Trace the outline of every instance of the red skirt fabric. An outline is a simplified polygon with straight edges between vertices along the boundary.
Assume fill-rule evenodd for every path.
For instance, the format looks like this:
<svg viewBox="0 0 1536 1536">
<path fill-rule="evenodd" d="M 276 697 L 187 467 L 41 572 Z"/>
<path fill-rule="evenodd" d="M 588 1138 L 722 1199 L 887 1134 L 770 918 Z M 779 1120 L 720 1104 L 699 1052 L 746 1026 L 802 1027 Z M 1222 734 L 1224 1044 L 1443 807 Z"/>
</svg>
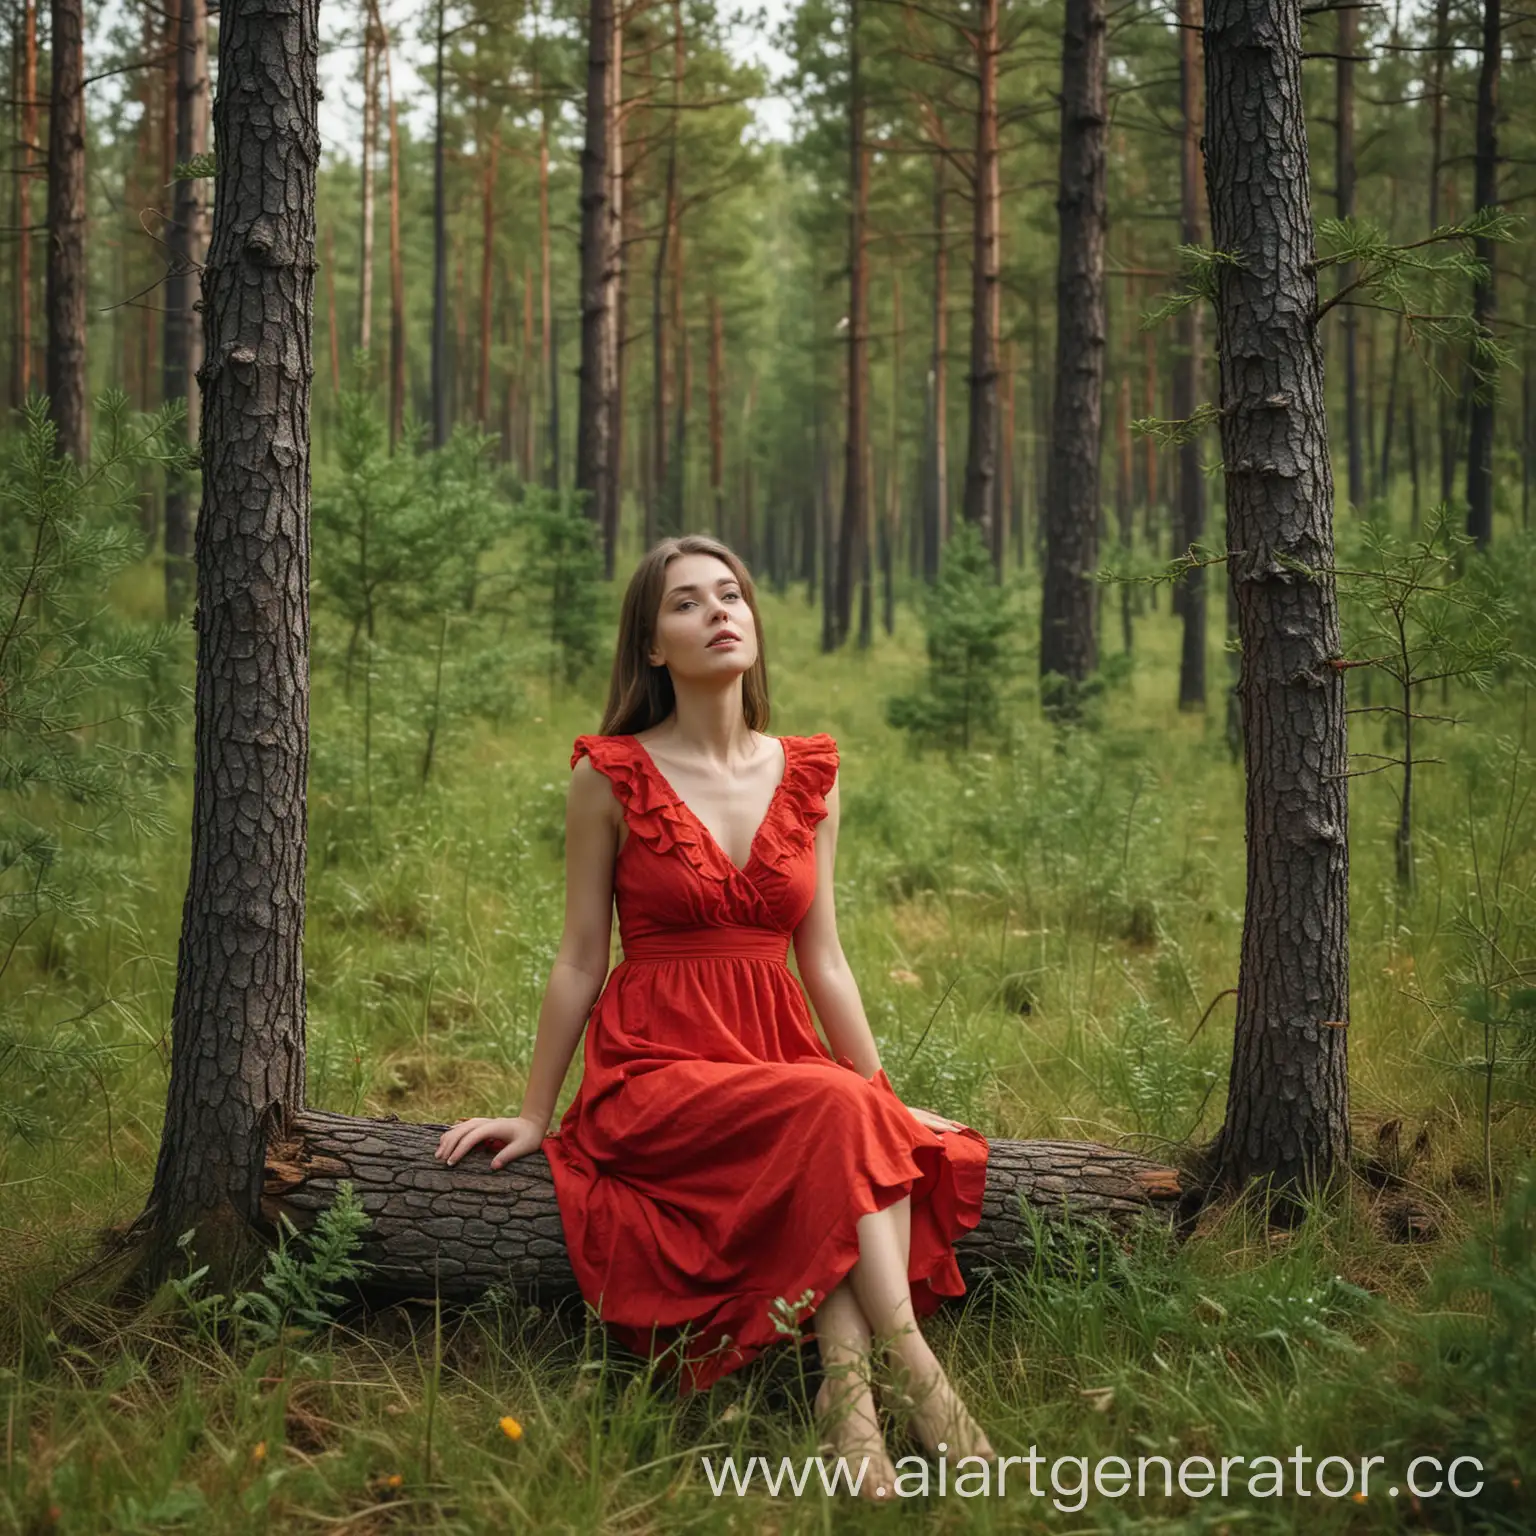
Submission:
<svg viewBox="0 0 1536 1536">
<path fill-rule="evenodd" d="M 816 881 L 814 840 L 839 758 L 832 737 L 782 737 L 786 771 L 741 870 L 730 861 L 632 736 L 578 736 L 570 762 L 586 753 L 612 783 L 629 825 L 614 876 L 624 960 L 612 970 L 587 1022 L 582 1082 L 557 1131 L 544 1139 L 568 1250 L 581 1292 L 620 1344 L 676 1373 L 680 1392 L 703 1389 L 789 1335 L 775 1322 L 793 1320 L 808 1340 L 811 1315 L 858 1261 L 858 1217 L 911 1196 L 910 1286 L 918 1317 L 966 1290 L 952 1248 L 957 1236 L 980 1221 L 989 1146 L 976 1130 L 935 1133 L 915 1121 L 882 1070 L 866 1080 L 846 1057 L 834 1061 L 816 1032 L 804 992 L 787 962 L 790 937 L 809 907 Z"/>
</svg>

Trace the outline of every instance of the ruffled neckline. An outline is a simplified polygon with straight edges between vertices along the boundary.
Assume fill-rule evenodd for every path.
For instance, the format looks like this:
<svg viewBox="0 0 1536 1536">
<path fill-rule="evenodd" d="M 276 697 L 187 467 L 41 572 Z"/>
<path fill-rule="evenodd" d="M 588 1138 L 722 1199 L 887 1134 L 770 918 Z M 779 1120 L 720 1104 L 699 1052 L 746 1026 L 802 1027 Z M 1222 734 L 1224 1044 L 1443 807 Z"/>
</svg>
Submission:
<svg viewBox="0 0 1536 1536">
<path fill-rule="evenodd" d="M 828 814 L 824 796 L 836 772 L 838 757 L 836 742 L 825 732 L 806 737 L 781 736 L 786 768 L 756 834 L 745 866 L 736 866 L 661 773 L 645 748 L 633 735 L 585 735 L 577 737 L 571 757 L 572 768 L 585 751 L 618 789 L 630 830 L 659 855 L 676 850 L 702 876 L 722 884 L 751 875 L 756 868 L 783 869 L 814 837 L 816 825 Z"/>
</svg>

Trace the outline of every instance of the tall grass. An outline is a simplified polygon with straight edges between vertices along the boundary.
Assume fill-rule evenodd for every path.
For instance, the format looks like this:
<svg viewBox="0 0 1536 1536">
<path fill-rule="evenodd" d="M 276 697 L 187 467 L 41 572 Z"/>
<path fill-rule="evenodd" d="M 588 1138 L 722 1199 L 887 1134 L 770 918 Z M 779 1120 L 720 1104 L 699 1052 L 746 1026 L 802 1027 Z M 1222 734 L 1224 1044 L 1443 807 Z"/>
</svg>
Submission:
<svg viewBox="0 0 1536 1536">
<path fill-rule="evenodd" d="M 1061 1456 L 1383 1455 L 1395 1472 L 1415 1453 L 1483 1455 L 1490 1470 L 1479 1498 L 1077 1498 L 1069 1491 L 989 1500 L 931 1496 L 921 1505 L 936 1528 L 1087 1530 L 1523 1530 L 1531 1507 L 1520 1461 L 1536 1427 L 1533 1272 L 1530 1060 L 1466 1001 L 1481 986 L 1496 1019 L 1517 1018 L 1485 960 L 1495 926 L 1506 957 L 1527 957 L 1536 846 L 1504 834 L 1525 702 L 1513 686 L 1462 702 L 1470 722 L 1419 786 L 1419 886 L 1406 896 L 1393 878 L 1394 799 L 1384 777 L 1353 781 L 1351 1107 L 1363 1178 L 1292 1234 L 1267 1231 L 1243 1207 L 1213 1206 L 1184 1245 L 1151 1228 L 1119 1243 L 1076 1231 L 1045 1245 L 1051 1262 L 979 1289 L 928 1325 L 942 1356 L 1001 1451 Z M 53 1291 L 105 1226 L 136 1214 L 153 1173 L 169 1062 L 168 1017 L 186 869 L 190 786 L 183 770 L 164 806 L 177 835 L 119 849 L 137 884 L 95 927 L 19 958 L 16 984 L 82 1000 L 119 1065 L 51 1109 L 54 1135 L 0 1152 L 4 1455 L 0 1528 L 23 1530 L 815 1530 L 882 1515 L 832 1511 L 823 1497 L 711 1496 L 697 1454 L 807 1455 L 817 1442 L 792 1345 L 684 1404 L 649 1365 L 622 1354 L 575 1308 L 556 1318 L 505 1293 L 458 1311 L 426 1301 L 344 1320 L 301 1344 L 232 1348 L 192 1334 L 173 1306 L 125 1316 L 87 1284 Z M 1223 741 L 1218 699 L 1204 719 L 1171 708 L 1177 637 L 1164 615 L 1143 616 L 1134 663 L 1092 732 L 1060 734 L 1028 711 L 967 759 L 908 756 L 882 705 L 922 671 L 922 637 L 910 615 L 869 654 L 820 655 L 813 617 L 798 591 L 762 594 L 778 734 L 831 731 L 841 743 L 843 812 L 836 889 L 840 930 L 890 1075 L 903 1097 L 999 1136 L 1095 1139 L 1174 1159 L 1221 1124 L 1244 889 L 1242 782 Z M 571 739 L 598 722 L 604 676 L 557 688 L 505 647 L 421 779 L 417 682 L 373 692 L 373 824 L 357 814 L 356 720 L 339 675 L 346 635 L 317 616 L 307 956 L 310 1103 L 350 1113 L 433 1120 L 510 1112 L 518 1103 L 562 912 L 561 825 Z M 154 612 L 159 577 L 145 569 L 119 584 L 122 610 Z"/>
</svg>

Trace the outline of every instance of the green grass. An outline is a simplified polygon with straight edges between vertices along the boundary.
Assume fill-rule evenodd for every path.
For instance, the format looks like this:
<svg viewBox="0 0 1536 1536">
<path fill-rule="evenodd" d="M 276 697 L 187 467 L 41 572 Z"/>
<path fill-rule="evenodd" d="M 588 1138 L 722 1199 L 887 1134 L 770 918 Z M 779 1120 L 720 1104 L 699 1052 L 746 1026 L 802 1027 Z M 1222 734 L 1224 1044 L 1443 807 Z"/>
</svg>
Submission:
<svg viewBox="0 0 1536 1536">
<path fill-rule="evenodd" d="M 1420 780 L 1420 888 L 1405 902 L 1392 882 L 1393 791 L 1385 774 L 1353 781 L 1350 1068 L 1354 1138 L 1397 1176 L 1379 1188 L 1363 1178 L 1292 1233 L 1269 1231 L 1242 1207 L 1213 1206 L 1182 1248 L 1151 1231 L 1119 1245 L 1069 1239 L 1050 1265 L 977 1291 L 928 1325 L 937 1349 L 1001 1451 L 1057 1457 L 1382 1455 L 1395 1473 L 1415 1454 L 1484 1456 L 1489 1485 L 1477 1500 L 1099 1497 L 1044 1497 L 904 1499 L 935 1530 L 1521 1530 L 1532 1516 L 1518 1455 L 1536 1439 L 1532 1200 L 1517 1175 L 1533 1138 L 1528 1069 L 1495 1075 L 1485 1157 L 1483 1034 L 1454 1004 L 1470 944 L 1454 917 L 1489 865 L 1509 786 L 1495 745 L 1522 732 L 1521 696 L 1457 699 L 1473 722 L 1444 737 Z M 823 1497 L 711 1496 L 697 1454 L 808 1455 L 815 1447 L 796 1351 L 783 1347 L 689 1402 L 593 1332 L 501 1295 L 467 1311 L 402 1305 L 281 1348 L 227 1351 L 169 1311 L 126 1315 L 83 1285 L 53 1292 L 103 1227 L 136 1215 L 153 1174 L 169 1060 L 168 1023 L 187 858 L 190 783 L 167 785 L 174 840 L 122 851 L 141 888 L 92 928 L 55 934 L 9 977 L 39 1033 L 76 1029 L 116 1049 L 117 1068 L 46 1104 L 55 1135 L 0 1152 L 4 1455 L 0 1528 L 26 1531 L 817 1530 L 893 1516 L 836 1507 Z M 883 720 L 883 697 L 911 686 L 923 643 L 910 611 L 872 653 L 821 657 L 802 589 L 762 596 L 777 733 L 831 732 L 841 743 L 843 815 L 836 888 L 840 930 L 891 1078 L 906 1101 L 962 1118 L 992 1136 L 1097 1139 L 1174 1160 L 1220 1126 L 1230 1042 L 1236 969 L 1244 891 L 1242 779 L 1221 738 L 1225 659 L 1213 649 L 1208 717 L 1172 709 L 1176 638 L 1165 604 L 1138 624 L 1136 665 L 1094 733 L 1058 741 L 1025 697 L 1007 735 L 963 761 L 910 757 Z M 437 1121 L 516 1110 L 562 910 L 561 821 L 571 739 L 597 727 L 606 667 L 582 691 L 548 694 L 539 668 L 507 672 L 503 714 L 462 724 L 419 790 L 414 726 L 376 683 L 373 821 L 360 813 L 360 697 L 341 698 L 336 636 L 317 618 L 307 963 L 310 1103 L 350 1113 Z M 1528 827 L 1504 870 L 1504 933 L 1529 944 L 1536 849 Z M 153 612 L 157 578 L 147 570 L 120 601 Z"/>
</svg>

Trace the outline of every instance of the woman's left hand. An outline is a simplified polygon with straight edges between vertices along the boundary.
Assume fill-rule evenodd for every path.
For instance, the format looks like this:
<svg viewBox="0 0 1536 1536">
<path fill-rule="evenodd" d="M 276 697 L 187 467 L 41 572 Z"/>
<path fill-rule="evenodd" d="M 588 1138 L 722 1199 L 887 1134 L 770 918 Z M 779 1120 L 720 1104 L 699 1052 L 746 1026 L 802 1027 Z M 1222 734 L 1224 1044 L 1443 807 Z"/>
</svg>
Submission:
<svg viewBox="0 0 1536 1536">
<path fill-rule="evenodd" d="M 947 1118 L 928 1110 L 907 1106 L 909 1111 L 918 1122 L 937 1134 L 942 1134 L 946 1131 L 956 1131 L 965 1129 L 962 1123 Z"/>
</svg>

